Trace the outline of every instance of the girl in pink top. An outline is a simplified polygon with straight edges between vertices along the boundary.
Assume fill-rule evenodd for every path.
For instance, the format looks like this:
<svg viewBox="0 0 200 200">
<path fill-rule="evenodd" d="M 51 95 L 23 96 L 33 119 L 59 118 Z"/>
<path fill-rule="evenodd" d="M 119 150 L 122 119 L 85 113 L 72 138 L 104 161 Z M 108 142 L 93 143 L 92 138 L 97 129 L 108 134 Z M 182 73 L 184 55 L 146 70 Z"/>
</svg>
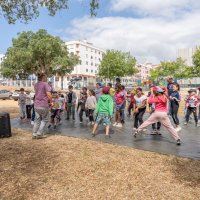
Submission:
<svg viewBox="0 0 200 200">
<path fill-rule="evenodd" d="M 119 86 L 116 86 L 115 104 L 116 113 L 115 114 L 115 123 L 112 125 L 120 128 L 122 127 L 121 119 L 121 115 L 120 117 L 121 112 L 123 109 L 123 105 L 125 101 L 125 97 L 121 87 L 121 85 L 117 85 Z"/>
<path fill-rule="evenodd" d="M 172 125 L 167 114 L 167 108 L 168 100 L 167 91 L 164 87 L 163 89 L 158 86 L 156 86 L 152 88 L 150 98 L 149 96 L 148 103 L 152 104 L 153 102 L 155 105 L 155 112 L 143 123 L 142 124 L 137 130 L 134 135 L 136 138 L 136 135 L 148 126 L 154 123 L 159 122 L 171 133 L 172 137 L 176 140 L 178 146 L 179 145 L 181 144 L 180 138 L 177 132 L 173 126 Z"/>
</svg>

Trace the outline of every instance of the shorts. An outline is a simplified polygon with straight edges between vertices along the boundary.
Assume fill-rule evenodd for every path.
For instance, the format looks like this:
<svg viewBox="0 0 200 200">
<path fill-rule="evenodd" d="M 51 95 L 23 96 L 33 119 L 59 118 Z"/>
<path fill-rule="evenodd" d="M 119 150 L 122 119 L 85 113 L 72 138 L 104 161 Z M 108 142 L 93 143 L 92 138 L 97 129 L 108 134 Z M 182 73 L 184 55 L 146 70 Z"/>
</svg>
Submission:
<svg viewBox="0 0 200 200">
<path fill-rule="evenodd" d="M 60 117 L 60 109 L 51 109 L 51 119 L 54 119 L 56 117 L 58 120 Z"/>
<path fill-rule="evenodd" d="M 124 105 L 122 104 L 116 104 L 115 107 L 116 107 L 116 111 L 120 111 L 124 110 Z"/>
<path fill-rule="evenodd" d="M 97 116 L 95 123 L 98 124 L 104 123 L 103 124 L 103 125 L 108 126 L 112 125 L 111 124 L 111 120 L 110 117 L 103 113 L 99 113 Z"/>
</svg>

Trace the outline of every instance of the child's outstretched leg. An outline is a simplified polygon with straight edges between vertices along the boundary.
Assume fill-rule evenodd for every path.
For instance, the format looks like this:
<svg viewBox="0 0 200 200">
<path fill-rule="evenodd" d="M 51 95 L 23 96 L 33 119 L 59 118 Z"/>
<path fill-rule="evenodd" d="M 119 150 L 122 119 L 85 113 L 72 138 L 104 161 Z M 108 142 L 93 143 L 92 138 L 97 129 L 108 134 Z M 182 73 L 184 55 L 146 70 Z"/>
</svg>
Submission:
<svg viewBox="0 0 200 200">
<path fill-rule="evenodd" d="M 95 137 L 95 133 L 98 126 L 97 122 L 96 124 L 95 122 L 92 133 L 92 137 Z"/>
</svg>

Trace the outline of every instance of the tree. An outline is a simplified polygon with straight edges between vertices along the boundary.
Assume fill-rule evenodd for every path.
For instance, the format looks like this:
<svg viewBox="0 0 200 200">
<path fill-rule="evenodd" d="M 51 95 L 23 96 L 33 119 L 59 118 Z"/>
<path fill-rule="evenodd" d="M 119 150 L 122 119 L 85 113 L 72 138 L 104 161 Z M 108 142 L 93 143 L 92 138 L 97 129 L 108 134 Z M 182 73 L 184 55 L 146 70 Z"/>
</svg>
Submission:
<svg viewBox="0 0 200 200">
<path fill-rule="evenodd" d="M 172 62 L 161 62 L 160 66 L 155 69 L 151 70 L 150 75 L 152 80 L 157 80 L 161 77 L 172 76 L 175 78 L 187 78 L 192 77 L 192 67 L 186 65 L 184 61 L 180 58 L 177 58 L 176 61 Z"/>
<path fill-rule="evenodd" d="M 115 50 L 107 50 L 107 51 L 103 57 L 103 58 L 99 67 L 99 71 L 98 75 L 105 78 L 112 79 L 115 77 L 121 77 L 135 75 L 133 74 L 137 73 L 137 69 L 135 68 L 136 60 L 135 58 L 131 56 L 129 52 L 124 53 L 124 52 L 119 51 Z"/>
<path fill-rule="evenodd" d="M 194 56 L 193 54 L 193 59 L 194 69 L 193 67 L 195 77 L 199 77 L 200 75 L 200 48 L 199 46 L 196 50 Z"/>
<path fill-rule="evenodd" d="M 79 61 L 78 57 L 74 55 L 68 53 L 66 44 L 60 38 L 49 35 L 46 30 L 42 29 L 35 33 L 30 31 L 28 32 L 23 32 L 19 34 L 17 38 L 13 39 L 12 43 L 12 47 L 8 48 L 7 52 L 6 52 L 4 61 L 2 63 L 1 71 L 3 76 L 6 77 L 16 78 L 18 77 L 23 79 L 27 77 L 32 74 L 44 73 L 48 76 L 56 75 L 57 74 L 63 76 L 71 72 L 75 66 Z"/>
<path fill-rule="evenodd" d="M 26 23 L 39 16 L 39 11 L 41 7 L 45 7 L 49 12 L 49 16 L 54 16 L 58 10 L 67 9 L 68 9 L 68 0 L 1 0 L 0 3 L 0 16 L 2 16 L 7 20 L 9 24 L 13 24 L 18 20 L 19 20 Z M 95 16 L 96 15 L 96 11 L 99 7 L 99 0 L 91 0 L 89 1 L 90 5 L 90 10 L 91 16 Z"/>
</svg>

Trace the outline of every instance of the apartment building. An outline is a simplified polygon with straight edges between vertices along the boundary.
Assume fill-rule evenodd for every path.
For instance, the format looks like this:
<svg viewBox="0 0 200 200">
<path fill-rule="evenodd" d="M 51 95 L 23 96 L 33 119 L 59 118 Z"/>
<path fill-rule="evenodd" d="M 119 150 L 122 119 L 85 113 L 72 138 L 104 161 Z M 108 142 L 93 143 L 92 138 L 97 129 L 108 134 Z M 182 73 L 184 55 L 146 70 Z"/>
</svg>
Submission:
<svg viewBox="0 0 200 200">
<path fill-rule="evenodd" d="M 98 73 L 98 69 L 103 55 L 106 52 L 103 49 L 96 47 L 91 43 L 86 41 L 87 40 L 75 40 L 77 41 L 72 41 L 66 42 L 66 43 L 69 53 L 79 56 L 80 62 L 79 64 L 74 67 L 74 69 L 70 75 L 66 75 L 64 78 L 64 83 L 63 85 L 65 89 L 70 84 L 70 80 L 75 80 L 80 79 L 75 85 L 79 87 L 89 85 L 94 85 L 96 82 L 96 74 Z M 60 87 L 61 85 L 61 81 L 59 77 L 58 76 L 55 80 L 55 87 Z"/>
<path fill-rule="evenodd" d="M 180 58 L 185 61 L 185 64 L 189 66 L 193 66 L 193 60 L 192 58 L 196 50 L 196 46 L 195 48 L 188 48 L 178 49 L 177 52 L 177 58 Z"/>
</svg>

